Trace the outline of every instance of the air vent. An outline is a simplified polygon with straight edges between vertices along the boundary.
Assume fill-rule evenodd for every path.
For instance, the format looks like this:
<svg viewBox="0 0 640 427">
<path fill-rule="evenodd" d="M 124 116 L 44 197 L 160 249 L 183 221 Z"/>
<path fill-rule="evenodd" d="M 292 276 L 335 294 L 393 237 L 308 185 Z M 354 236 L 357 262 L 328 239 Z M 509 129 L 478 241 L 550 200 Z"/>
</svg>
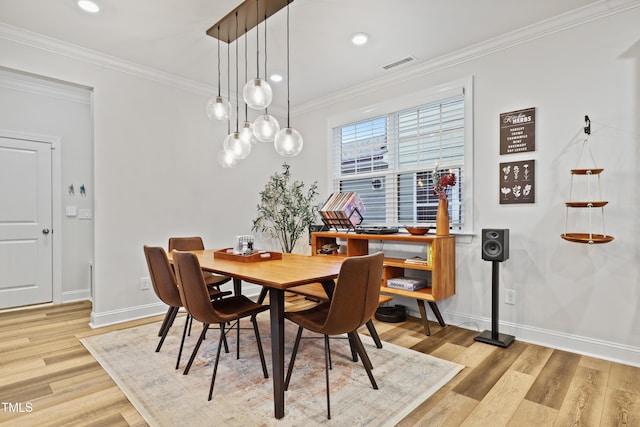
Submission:
<svg viewBox="0 0 640 427">
<path fill-rule="evenodd" d="M 416 58 L 412 56 L 408 56 L 406 57 L 389 64 L 382 66 L 383 69 L 388 70 L 405 64 L 413 61 L 417 59 Z"/>
</svg>

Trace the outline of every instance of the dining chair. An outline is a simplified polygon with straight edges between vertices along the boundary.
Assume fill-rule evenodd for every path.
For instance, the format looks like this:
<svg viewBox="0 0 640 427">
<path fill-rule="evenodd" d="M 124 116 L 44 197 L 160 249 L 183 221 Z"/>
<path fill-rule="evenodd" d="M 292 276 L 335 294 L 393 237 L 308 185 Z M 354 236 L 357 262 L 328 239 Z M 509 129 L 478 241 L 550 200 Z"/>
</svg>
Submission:
<svg viewBox="0 0 640 427">
<path fill-rule="evenodd" d="M 194 237 L 170 237 L 168 243 L 168 252 L 170 253 L 174 250 L 182 251 L 203 250 L 205 249 L 202 237 L 196 236 Z M 209 272 L 203 272 L 206 284 L 210 287 L 214 287 L 219 290 L 219 286 L 230 281 L 231 277 L 216 274 Z M 225 290 L 224 295 L 229 295 L 232 293 Z"/>
<path fill-rule="evenodd" d="M 171 237 L 168 241 L 168 252 L 170 253 L 174 250 L 184 251 L 201 250 L 205 249 L 202 238 L 198 236 L 192 237 Z M 220 291 L 220 285 L 230 282 L 231 278 L 227 276 L 215 274 L 210 272 L 202 272 L 205 278 L 205 282 L 212 292 L 216 291 L 220 292 L 219 297 L 229 296 L 233 293 L 230 291 Z M 170 321 L 165 315 L 165 322 Z"/>
<path fill-rule="evenodd" d="M 306 310 L 286 312 L 284 317 L 299 326 L 285 381 L 285 391 L 288 387 L 303 331 L 305 329 L 324 335 L 325 368 L 327 407 L 327 418 L 331 419 L 330 404 L 329 377 L 330 361 L 329 337 L 346 333 L 353 347 L 359 355 L 373 388 L 379 389 L 371 371 L 373 367 L 356 330 L 372 318 L 379 304 L 380 286 L 382 277 L 384 256 L 381 251 L 374 254 L 347 258 L 342 264 L 332 298 L 329 302 L 324 302 Z"/>
<path fill-rule="evenodd" d="M 325 302 L 331 300 L 326 290 L 321 283 L 316 283 L 295 286 L 287 289 L 287 292 L 302 296 L 314 302 Z M 365 324 L 377 348 L 382 348 L 382 342 L 380 339 L 372 319 L 371 319 L 365 323 Z M 380 294 L 379 297 L 378 305 L 381 306 L 388 303 L 393 300 L 393 297 L 386 295 Z"/>
<path fill-rule="evenodd" d="M 155 351 L 159 352 L 165 340 L 169 330 L 179 310 L 183 306 L 177 286 L 177 281 L 168 259 L 167 255 L 162 247 L 144 245 L 144 252 L 153 288 L 159 299 L 169 306 L 165 319 L 161 328 L 160 333 L 161 338 Z M 185 337 L 190 320 L 190 315 L 187 315 L 180 345 L 175 369 L 178 369 L 184 344 Z"/>
<path fill-rule="evenodd" d="M 237 326 L 237 358 L 241 357 L 239 352 L 240 332 L 239 323 L 242 318 L 249 317 L 252 323 L 262 367 L 264 378 L 268 378 L 267 370 L 256 317 L 260 313 L 269 309 L 268 306 L 259 304 L 252 301 L 244 295 L 237 295 L 226 298 L 211 301 L 207 300 L 207 288 L 198 258 L 195 254 L 189 252 L 173 251 L 173 258 L 180 296 L 184 307 L 191 316 L 204 324 L 204 327 L 185 370 L 184 374 L 187 374 L 193 362 L 210 324 L 215 323 L 219 325 L 220 333 L 208 399 L 211 400 L 220 356 L 221 348 L 226 336 L 227 332 Z M 233 323 L 227 329 L 226 324 L 233 322 Z"/>
</svg>

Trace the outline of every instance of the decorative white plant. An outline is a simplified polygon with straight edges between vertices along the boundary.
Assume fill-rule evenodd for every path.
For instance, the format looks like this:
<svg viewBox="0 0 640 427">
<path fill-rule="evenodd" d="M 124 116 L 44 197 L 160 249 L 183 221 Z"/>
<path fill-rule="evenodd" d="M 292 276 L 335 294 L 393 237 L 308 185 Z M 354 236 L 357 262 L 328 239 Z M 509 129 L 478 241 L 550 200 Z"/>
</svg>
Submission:
<svg viewBox="0 0 640 427">
<path fill-rule="evenodd" d="M 514 185 L 513 189 L 512 190 L 513 194 L 515 198 L 519 198 L 521 194 L 521 186 L 519 185 Z"/>
<path fill-rule="evenodd" d="M 509 172 L 510 174 L 511 167 L 512 166 L 508 165 L 502 168 L 504 169 L 502 169 L 504 176 L 504 180 L 506 181 L 508 178 Z"/>
</svg>

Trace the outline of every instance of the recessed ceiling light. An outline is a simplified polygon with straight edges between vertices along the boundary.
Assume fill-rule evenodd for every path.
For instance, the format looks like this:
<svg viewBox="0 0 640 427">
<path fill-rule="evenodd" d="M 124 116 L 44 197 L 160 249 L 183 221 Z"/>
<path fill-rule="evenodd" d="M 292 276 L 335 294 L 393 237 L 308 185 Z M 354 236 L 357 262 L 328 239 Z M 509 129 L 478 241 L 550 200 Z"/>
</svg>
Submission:
<svg viewBox="0 0 640 427">
<path fill-rule="evenodd" d="M 368 39 L 368 34 L 361 32 L 353 34 L 351 40 L 353 44 L 357 46 L 361 46 L 367 43 Z"/>
<path fill-rule="evenodd" d="M 270 80 L 277 83 L 282 81 L 283 80 L 283 76 L 279 74 L 273 74 L 270 76 Z"/>
<path fill-rule="evenodd" d="M 83 10 L 90 13 L 95 13 L 99 12 L 100 8 L 99 8 L 98 4 L 93 1 L 89 0 L 77 0 L 77 5 Z"/>
</svg>

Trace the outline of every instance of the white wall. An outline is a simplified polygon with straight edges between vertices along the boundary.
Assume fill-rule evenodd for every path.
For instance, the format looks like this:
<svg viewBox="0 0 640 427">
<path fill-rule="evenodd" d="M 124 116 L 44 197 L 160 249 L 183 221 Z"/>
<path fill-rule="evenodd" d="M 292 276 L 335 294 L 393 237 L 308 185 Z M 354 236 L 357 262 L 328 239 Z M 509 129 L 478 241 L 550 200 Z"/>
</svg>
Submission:
<svg viewBox="0 0 640 427">
<path fill-rule="evenodd" d="M 479 230 L 484 227 L 502 227 L 511 229 L 511 259 L 501 266 L 501 285 L 517 290 L 517 305 L 501 305 L 502 330 L 522 339 L 638 364 L 640 357 L 640 297 L 638 257 L 638 147 L 640 99 L 639 8 L 594 21 L 445 67 L 433 67 L 418 75 L 408 69 L 407 79 L 367 86 L 299 110 L 291 122 L 305 135 L 305 148 L 300 156 L 289 161 L 296 178 L 309 182 L 318 179 L 324 197 L 327 193 L 327 118 L 413 91 L 414 86 L 425 88 L 474 75 L 475 98 L 474 225 L 476 236 L 471 243 L 457 245 L 457 295 L 439 303 L 448 323 L 476 322 L 480 329 L 487 329 L 490 316 L 490 264 L 480 260 Z M 139 279 L 147 273 L 142 251 L 142 244 L 165 245 L 170 235 L 202 235 L 208 247 L 227 246 L 235 234 L 249 232 L 260 189 L 282 162 L 269 144 L 256 146 L 254 153 L 236 169 L 221 169 L 214 159 L 227 130 L 205 118 L 204 105 L 210 93 L 153 73 L 137 73 L 81 59 L 82 55 L 58 54 L 32 44 L 0 37 L 1 65 L 94 88 L 95 273 L 96 287 L 92 323 L 96 326 L 164 311 L 151 290 L 139 290 Z M 568 197 L 569 171 L 578 156 L 573 138 L 579 130 L 585 113 L 593 120 L 593 149 L 600 166 L 604 167 L 603 192 L 610 203 L 605 210 L 609 233 L 617 238 L 613 243 L 589 247 L 565 242 L 559 237 L 564 225 L 564 200 Z M 530 157 L 498 156 L 498 114 L 526 107 L 537 107 L 536 151 L 529 156 L 537 161 L 537 200 L 534 205 L 502 206 L 497 202 L 498 162 Z"/>
<path fill-rule="evenodd" d="M 60 238 L 62 256 L 54 258 L 54 264 L 60 258 L 60 265 L 54 265 L 54 271 L 60 269 L 61 295 L 53 295 L 60 301 L 69 301 L 89 298 L 91 294 L 91 284 L 90 265 L 93 261 L 93 220 L 76 217 L 67 217 L 64 213 L 64 206 L 74 206 L 78 209 L 93 209 L 93 141 L 91 93 L 87 88 L 81 88 L 0 69 L 0 129 L 23 133 L 49 136 L 59 138 L 56 149 L 60 154 L 60 175 L 63 188 L 59 189 L 61 196 L 61 230 L 54 229 L 54 239 Z M 74 184 L 75 195 L 68 194 L 67 187 Z M 80 187 L 83 183 L 86 190 L 85 196 L 80 195 Z"/>
<path fill-rule="evenodd" d="M 627 12 L 555 33 L 467 61 L 413 73 L 416 77 L 389 84 L 370 84 L 341 97 L 318 101 L 317 106 L 294 118 L 309 145 L 327 145 L 328 122 L 340 114 L 363 109 L 414 90 L 432 87 L 470 76 L 474 77 L 474 237 L 470 244 L 457 243 L 457 295 L 438 304 L 448 322 L 482 330 L 491 328 L 491 263 L 481 261 L 481 228 L 510 228 L 511 258 L 500 266 L 500 287 L 516 290 L 516 305 L 505 305 L 500 293 L 500 332 L 510 333 L 521 339 L 640 364 L 640 315 L 639 212 L 640 115 L 640 9 Z M 584 133 L 573 139 L 582 129 L 585 113 L 592 119 L 591 148 L 599 166 L 605 169 L 602 178 L 603 197 L 610 202 L 605 208 L 606 232 L 616 238 L 612 243 L 592 246 L 565 242 L 559 235 L 564 232 L 565 202 L 569 198 L 570 169 L 575 167 Z M 499 113 L 536 106 L 536 151 L 531 153 L 499 156 Z M 536 159 L 536 203 L 532 205 L 500 205 L 498 201 L 499 187 L 499 162 Z M 585 232 L 589 230 L 569 226 L 569 232 Z M 407 304 L 417 312 L 415 301 L 405 300 Z"/>
</svg>

